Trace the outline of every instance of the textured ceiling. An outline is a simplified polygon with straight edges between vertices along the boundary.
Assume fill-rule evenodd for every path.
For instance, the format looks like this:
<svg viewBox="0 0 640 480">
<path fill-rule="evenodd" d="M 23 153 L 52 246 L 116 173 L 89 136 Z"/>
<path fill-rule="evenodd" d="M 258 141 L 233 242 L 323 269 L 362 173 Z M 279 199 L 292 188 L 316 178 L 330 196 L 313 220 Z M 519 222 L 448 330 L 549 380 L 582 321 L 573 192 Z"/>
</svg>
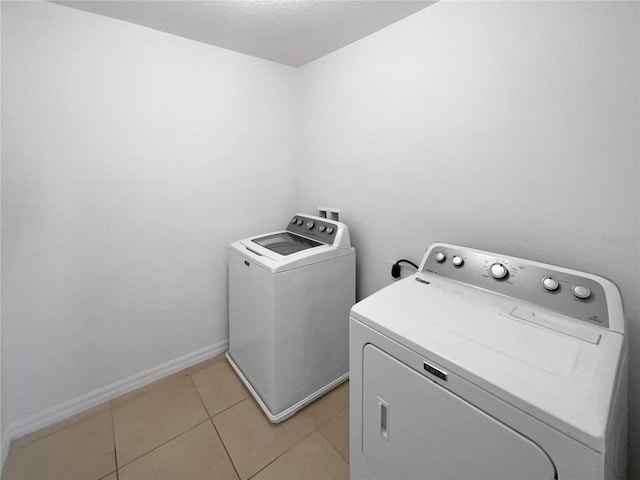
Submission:
<svg viewBox="0 0 640 480">
<path fill-rule="evenodd" d="M 162 1 L 154 0 L 75 0 L 71 1 L 53 1 L 58 4 L 122 20 L 209 44 L 293 66 L 300 66 L 364 37 L 436 2 L 417 0 L 406 1 L 400 0 L 294 0 L 282 1 L 260 0 L 166 0 Z"/>
</svg>

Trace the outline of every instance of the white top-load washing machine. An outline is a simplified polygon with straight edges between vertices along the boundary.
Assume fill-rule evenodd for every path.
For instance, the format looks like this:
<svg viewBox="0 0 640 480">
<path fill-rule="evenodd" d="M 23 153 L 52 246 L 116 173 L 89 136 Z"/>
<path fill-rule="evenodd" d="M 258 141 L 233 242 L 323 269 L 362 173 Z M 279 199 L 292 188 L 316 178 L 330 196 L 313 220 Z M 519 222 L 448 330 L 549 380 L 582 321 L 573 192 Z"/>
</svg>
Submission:
<svg viewBox="0 0 640 480">
<path fill-rule="evenodd" d="M 625 478 L 626 430 L 627 353 L 621 296 L 614 284 L 603 277 L 509 256 L 437 242 L 428 249 L 417 273 L 383 289 L 353 306 L 350 321 L 350 461 L 352 479 L 529 479 L 602 479 Z"/>
<path fill-rule="evenodd" d="M 355 301 L 355 249 L 351 246 L 348 228 L 341 222 L 314 216 L 298 214 L 291 219 L 285 230 L 251 237 L 232 243 L 229 252 L 229 350 L 226 357 L 271 421 L 279 422 L 289 417 L 302 407 L 341 383 L 348 378 L 348 314 Z"/>
</svg>

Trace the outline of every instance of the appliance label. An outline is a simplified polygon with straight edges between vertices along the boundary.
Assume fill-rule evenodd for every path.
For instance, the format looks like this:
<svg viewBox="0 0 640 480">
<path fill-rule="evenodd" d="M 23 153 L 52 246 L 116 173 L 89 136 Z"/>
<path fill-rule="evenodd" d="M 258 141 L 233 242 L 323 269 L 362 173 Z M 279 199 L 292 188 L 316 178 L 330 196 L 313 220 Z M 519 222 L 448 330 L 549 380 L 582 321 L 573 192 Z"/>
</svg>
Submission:
<svg viewBox="0 0 640 480">
<path fill-rule="evenodd" d="M 423 362 L 424 369 L 428 372 L 437 377 L 445 381 L 447 381 L 447 373 L 431 365 L 426 362 Z"/>
</svg>

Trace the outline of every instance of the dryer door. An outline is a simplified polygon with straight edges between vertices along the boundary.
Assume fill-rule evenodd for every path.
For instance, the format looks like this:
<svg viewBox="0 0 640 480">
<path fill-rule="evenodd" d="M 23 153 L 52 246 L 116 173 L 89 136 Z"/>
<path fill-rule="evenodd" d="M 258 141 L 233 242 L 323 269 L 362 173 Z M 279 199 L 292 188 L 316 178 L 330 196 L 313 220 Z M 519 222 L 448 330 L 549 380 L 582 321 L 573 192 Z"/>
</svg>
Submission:
<svg viewBox="0 0 640 480">
<path fill-rule="evenodd" d="M 456 479 L 485 480 L 550 479 L 555 478 L 555 469 L 549 458 L 540 447 L 510 428 L 494 419 L 459 397 L 370 344 L 364 348 L 363 396 L 363 456 L 371 474 L 377 479 Z"/>
</svg>

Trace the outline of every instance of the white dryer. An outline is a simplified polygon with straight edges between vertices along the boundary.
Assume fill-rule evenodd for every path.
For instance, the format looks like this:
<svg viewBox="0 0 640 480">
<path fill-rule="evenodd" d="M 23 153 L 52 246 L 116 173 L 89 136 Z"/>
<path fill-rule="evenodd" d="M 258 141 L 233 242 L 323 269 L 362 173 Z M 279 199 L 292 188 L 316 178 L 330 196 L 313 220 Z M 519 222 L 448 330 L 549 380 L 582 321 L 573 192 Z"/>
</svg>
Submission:
<svg viewBox="0 0 640 480">
<path fill-rule="evenodd" d="M 285 230 L 251 237 L 232 243 L 229 252 L 229 350 L 226 357 L 272 423 L 283 421 L 305 405 L 348 379 L 348 314 L 355 301 L 355 249 L 351 247 L 348 227 L 340 222 L 319 217 L 299 214 L 292 218 Z"/>
<path fill-rule="evenodd" d="M 627 352 L 621 296 L 614 284 L 603 277 L 509 256 L 436 242 L 427 250 L 417 273 L 383 289 L 353 306 L 350 321 L 350 463 L 352 479 L 509 479 L 603 479 L 626 478 L 626 426 Z"/>
</svg>

